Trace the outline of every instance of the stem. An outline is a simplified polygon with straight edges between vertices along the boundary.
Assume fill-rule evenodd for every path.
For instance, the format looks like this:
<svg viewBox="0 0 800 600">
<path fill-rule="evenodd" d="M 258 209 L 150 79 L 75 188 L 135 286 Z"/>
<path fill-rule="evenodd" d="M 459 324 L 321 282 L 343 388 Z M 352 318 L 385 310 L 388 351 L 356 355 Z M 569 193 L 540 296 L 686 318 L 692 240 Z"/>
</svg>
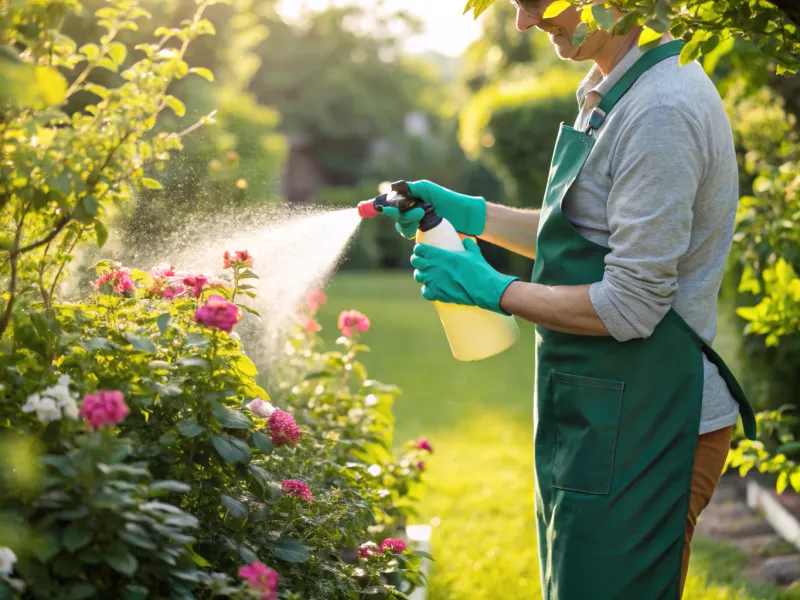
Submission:
<svg viewBox="0 0 800 600">
<path fill-rule="evenodd" d="M 231 302 L 234 303 L 239 283 L 239 268 L 235 266 L 234 271 L 234 286 L 231 299 Z"/>
<path fill-rule="evenodd" d="M 9 254 L 12 260 L 13 260 L 19 255 L 49 243 L 58 235 L 72 218 L 71 215 L 62 218 L 48 235 L 42 239 L 22 247 L 21 248 L 13 247 L 9 250 Z"/>
<path fill-rule="evenodd" d="M 38 283 L 43 302 L 46 310 L 50 310 L 51 306 L 50 301 L 50 296 L 47 291 L 44 282 L 44 274 L 47 256 L 51 243 L 49 241 L 45 248 L 39 267 L 39 272 Z"/>
<path fill-rule="evenodd" d="M 57 283 L 62 273 L 62 272 L 68 261 L 68 257 L 65 257 L 58 270 L 54 278 L 51 286 L 49 292 L 49 296 L 48 301 L 52 300 Z M 76 236 L 70 247 L 67 252 L 67 256 L 71 254 L 80 239 L 80 235 L 76 235 Z"/>
<path fill-rule="evenodd" d="M 9 299 L 5 310 L 0 320 L 0 337 L 1 339 L 10 322 L 12 313 L 16 298 L 17 271 L 18 255 L 16 252 L 10 256 L 11 270 L 9 288 Z M 18 225 L 12 250 L 17 249 L 21 235 L 24 218 L 24 214 Z"/>
</svg>

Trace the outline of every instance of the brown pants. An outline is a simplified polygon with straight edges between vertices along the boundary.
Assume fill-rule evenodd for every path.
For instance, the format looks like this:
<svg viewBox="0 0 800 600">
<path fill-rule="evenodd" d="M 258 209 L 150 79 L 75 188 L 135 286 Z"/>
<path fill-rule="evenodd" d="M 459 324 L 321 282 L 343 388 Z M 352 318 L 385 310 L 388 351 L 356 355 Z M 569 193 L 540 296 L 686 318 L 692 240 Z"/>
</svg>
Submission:
<svg viewBox="0 0 800 600">
<path fill-rule="evenodd" d="M 683 591 L 689 564 L 691 542 L 696 524 L 699 516 L 709 503 L 720 478 L 725 464 L 732 437 L 732 427 L 728 427 L 698 437 L 693 469 L 689 512 L 687 517 L 681 578 L 681 595 Z"/>
</svg>

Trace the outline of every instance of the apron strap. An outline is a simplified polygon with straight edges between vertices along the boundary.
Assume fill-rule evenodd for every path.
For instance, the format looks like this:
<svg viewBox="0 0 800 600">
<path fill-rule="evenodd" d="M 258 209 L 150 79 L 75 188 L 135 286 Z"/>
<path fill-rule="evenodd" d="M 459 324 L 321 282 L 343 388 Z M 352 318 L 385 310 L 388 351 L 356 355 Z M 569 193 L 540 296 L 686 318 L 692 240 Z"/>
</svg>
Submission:
<svg viewBox="0 0 800 600">
<path fill-rule="evenodd" d="M 674 40 L 649 50 L 629 69 L 603 98 L 593 111 L 588 122 L 586 133 L 590 134 L 601 126 L 607 115 L 626 92 L 630 89 L 640 76 L 657 64 L 666 59 L 680 54 L 685 44 L 682 40 Z"/>
</svg>

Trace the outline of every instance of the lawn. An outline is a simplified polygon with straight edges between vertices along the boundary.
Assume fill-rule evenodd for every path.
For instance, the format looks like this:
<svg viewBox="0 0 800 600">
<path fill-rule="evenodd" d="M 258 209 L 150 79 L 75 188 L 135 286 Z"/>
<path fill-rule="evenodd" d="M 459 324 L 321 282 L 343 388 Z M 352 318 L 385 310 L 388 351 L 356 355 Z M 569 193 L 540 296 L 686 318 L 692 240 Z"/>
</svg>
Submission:
<svg viewBox="0 0 800 600">
<path fill-rule="evenodd" d="M 421 299 L 409 272 L 392 274 L 339 274 L 329 289 L 329 303 L 320 316 L 327 340 L 335 339 L 335 318 L 340 310 L 355 308 L 369 315 L 373 327 L 363 339 L 374 351 L 363 359 L 375 379 L 399 385 L 404 391 L 396 406 L 397 442 L 424 435 L 430 439 L 436 451 L 428 465 L 429 492 L 421 509 L 420 521 L 434 525 L 433 551 L 437 562 L 431 582 L 431 600 L 540 599 L 533 503 L 532 406 L 533 363 L 533 328 L 522 322 L 522 341 L 507 353 L 480 363 L 462 364 L 453 359 L 433 306 Z M 693 600 L 781 600 L 799 597 L 743 583 L 737 576 L 744 557 L 733 551 L 708 542 L 696 545 L 685 598 Z"/>
</svg>

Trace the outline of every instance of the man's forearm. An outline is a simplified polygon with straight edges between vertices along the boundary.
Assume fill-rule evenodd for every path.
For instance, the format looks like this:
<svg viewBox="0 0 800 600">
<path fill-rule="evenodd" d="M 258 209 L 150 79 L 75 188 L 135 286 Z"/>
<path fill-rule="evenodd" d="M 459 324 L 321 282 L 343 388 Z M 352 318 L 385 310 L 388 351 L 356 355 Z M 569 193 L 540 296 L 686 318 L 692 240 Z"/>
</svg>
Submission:
<svg viewBox="0 0 800 600">
<path fill-rule="evenodd" d="M 536 248 L 536 239 L 540 214 L 539 210 L 512 208 L 495 204 L 487 203 L 486 225 L 481 239 L 531 259 L 535 258 Z"/>
<path fill-rule="evenodd" d="M 507 312 L 549 329 L 570 334 L 592 336 L 610 336 L 608 330 L 595 311 L 589 296 L 589 285 L 573 286 L 547 286 L 539 284 L 515 281 L 508 286 L 501 299 L 500 307 Z"/>
</svg>

